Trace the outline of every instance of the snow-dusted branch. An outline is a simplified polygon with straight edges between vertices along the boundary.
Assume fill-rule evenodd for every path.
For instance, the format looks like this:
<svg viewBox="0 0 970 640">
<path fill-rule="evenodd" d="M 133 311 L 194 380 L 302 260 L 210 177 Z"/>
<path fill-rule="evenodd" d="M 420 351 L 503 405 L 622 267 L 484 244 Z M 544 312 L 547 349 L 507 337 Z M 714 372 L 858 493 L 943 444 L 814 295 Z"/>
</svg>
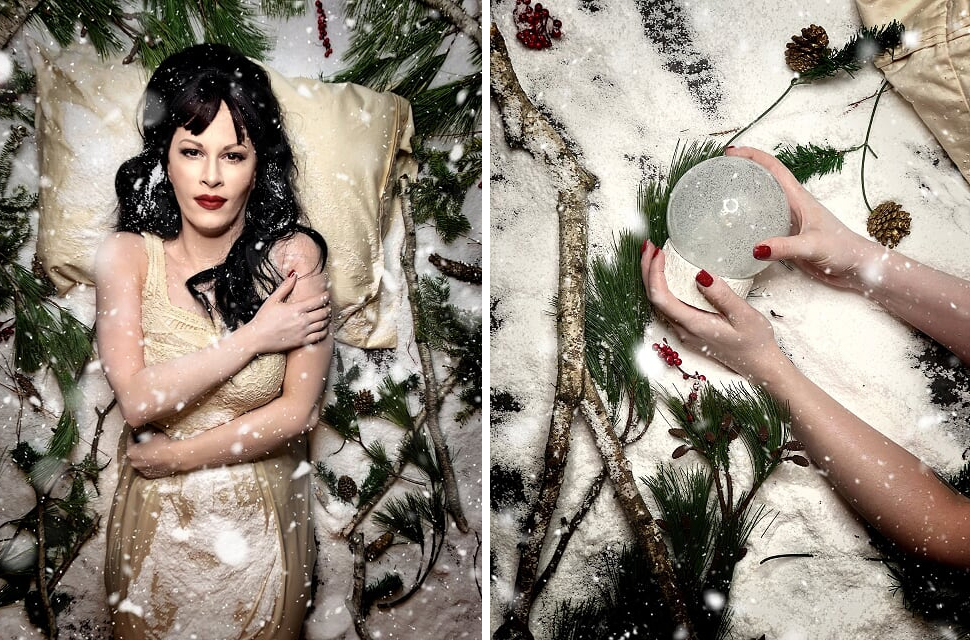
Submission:
<svg viewBox="0 0 970 640">
<path fill-rule="evenodd" d="M 506 138 L 510 146 L 521 148 L 545 163 L 552 172 L 558 188 L 559 236 L 559 271 L 557 311 L 558 363 L 556 391 L 544 458 L 544 467 L 537 500 L 526 522 L 527 539 L 521 548 L 510 620 L 496 633 L 496 637 L 529 638 L 528 620 L 533 600 L 539 558 L 562 485 L 568 456 L 570 429 L 574 414 L 582 396 L 584 364 L 584 322 L 587 237 L 586 211 L 588 194 L 596 185 L 596 177 L 585 169 L 560 135 L 538 111 L 519 84 L 502 36 L 494 22 L 490 29 L 491 93 L 499 107 Z"/>
<path fill-rule="evenodd" d="M 482 44 L 482 28 L 480 22 L 476 20 L 463 10 L 460 4 L 449 0 L 419 0 L 424 4 L 441 13 L 445 18 L 459 29 L 463 33 L 474 41 L 481 50 Z"/>
<path fill-rule="evenodd" d="M 685 601 L 678 585 L 662 534 L 637 488 L 633 474 L 620 442 L 612 428 L 607 412 L 591 378 L 587 375 L 584 388 L 584 396 L 580 404 L 580 408 L 591 430 L 617 495 L 618 500 L 638 544 L 650 560 L 651 569 L 674 621 L 686 631 L 685 638 L 694 637 L 692 625 Z"/>
<path fill-rule="evenodd" d="M 366 564 L 364 540 L 364 533 L 355 533 L 350 540 L 350 546 L 354 559 L 353 582 L 352 592 L 347 602 L 348 610 L 354 622 L 355 630 L 360 640 L 371 640 L 372 637 L 366 625 L 366 615 L 361 612 L 366 576 Z"/>
<path fill-rule="evenodd" d="M 6 3 L 4 11 L 0 12 L 0 48 L 5 48 L 11 39 L 21 28 L 33 13 L 38 5 L 40 4 L 40 0 L 19 0 L 15 2 Z"/>
<path fill-rule="evenodd" d="M 419 337 L 416 343 L 422 367 L 424 404 L 426 411 L 426 427 L 431 438 L 442 473 L 446 508 L 453 518 L 458 529 L 465 534 L 468 530 L 468 525 L 463 512 L 454 471 L 447 445 L 440 427 L 438 413 L 440 406 L 437 389 L 438 385 L 434 369 L 430 345 Z M 400 178 L 402 209 L 405 231 L 401 260 L 408 287 L 413 321 L 415 327 L 420 326 L 418 298 L 419 287 L 415 268 L 416 236 L 415 224 L 410 199 L 410 182 L 407 176 Z"/>
</svg>

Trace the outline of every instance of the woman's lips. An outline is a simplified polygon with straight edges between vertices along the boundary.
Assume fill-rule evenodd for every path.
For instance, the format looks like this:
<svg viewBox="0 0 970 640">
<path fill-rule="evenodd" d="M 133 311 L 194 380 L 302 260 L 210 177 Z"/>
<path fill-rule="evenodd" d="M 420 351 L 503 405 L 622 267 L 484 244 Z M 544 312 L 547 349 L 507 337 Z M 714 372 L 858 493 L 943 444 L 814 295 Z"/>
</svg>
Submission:
<svg viewBox="0 0 970 640">
<path fill-rule="evenodd" d="M 208 210 L 218 210 L 226 201 L 226 199 L 218 196 L 205 195 L 194 198 L 199 205 Z"/>
</svg>

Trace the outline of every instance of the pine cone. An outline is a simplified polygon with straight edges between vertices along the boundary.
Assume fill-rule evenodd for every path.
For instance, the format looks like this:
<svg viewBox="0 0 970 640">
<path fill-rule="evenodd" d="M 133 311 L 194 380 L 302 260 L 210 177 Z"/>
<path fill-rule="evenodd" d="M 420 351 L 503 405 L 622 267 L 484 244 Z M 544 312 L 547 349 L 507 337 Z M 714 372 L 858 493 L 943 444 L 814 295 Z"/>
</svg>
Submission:
<svg viewBox="0 0 970 640">
<path fill-rule="evenodd" d="M 870 235 L 886 247 L 893 248 L 899 243 L 901 239 L 910 233 L 911 217 L 909 213 L 902 209 L 898 203 L 888 201 L 880 204 L 868 215 L 867 230 Z"/>
<path fill-rule="evenodd" d="M 372 391 L 365 389 L 358 392 L 354 397 L 353 403 L 355 411 L 361 415 L 373 415 L 376 410 L 376 404 Z"/>
<path fill-rule="evenodd" d="M 340 499 L 348 503 L 358 492 L 358 488 L 355 481 L 349 476 L 343 475 L 339 477 L 337 484 L 337 494 Z"/>
<path fill-rule="evenodd" d="M 786 62 L 791 69 L 799 73 L 803 73 L 815 67 L 827 57 L 829 40 L 824 28 L 813 24 L 801 30 L 801 36 L 797 35 L 792 36 L 791 42 L 786 44 L 785 58 Z"/>
<path fill-rule="evenodd" d="M 394 536 L 391 532 L 385 532 L 380 536 L 365 547 L 365 557 L 367 561 L 373 561 L 380 557 L 393 542 Z"/>
<path fill-rule="evenodd" d="M 31 265 L 31 270 L 36 279 L 45 287 L 54 290 L 55 286 L 49 277 L 39 256 L 36 253 L 33 257 Z"/>
</svg>

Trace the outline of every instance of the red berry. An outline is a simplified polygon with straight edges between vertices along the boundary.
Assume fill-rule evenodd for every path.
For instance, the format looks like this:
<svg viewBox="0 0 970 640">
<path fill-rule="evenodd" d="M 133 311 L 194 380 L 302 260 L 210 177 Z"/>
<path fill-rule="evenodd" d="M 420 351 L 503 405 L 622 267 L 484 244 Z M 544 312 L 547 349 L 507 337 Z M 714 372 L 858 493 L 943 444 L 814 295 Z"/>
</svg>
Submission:
<svg viewBox="0 0 970 640">
<path fill-rule="evenodd" d="M 553 20 L 553 26 L 557 29 L 561 28 L 562 26 L 562 21 L 558 19 L 554 19 L 556 20 Z"/>
</svg>

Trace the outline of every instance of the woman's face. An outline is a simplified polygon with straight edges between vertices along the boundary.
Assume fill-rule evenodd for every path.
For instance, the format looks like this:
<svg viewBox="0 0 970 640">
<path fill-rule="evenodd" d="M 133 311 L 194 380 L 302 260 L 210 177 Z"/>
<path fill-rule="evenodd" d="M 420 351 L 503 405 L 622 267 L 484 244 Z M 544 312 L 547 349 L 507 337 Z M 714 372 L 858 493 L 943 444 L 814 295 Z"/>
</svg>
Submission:
<svg viewBox="0 0 970 640">
<path fill-rule="evenodd" d="M 183 228 L 190 227 L 207 237 L 217 237 L 231 231 L 235 237 L 241 232 L 247 200 L 253 185 L 256 169 L 256 155 L 248 136 L 238 143 L 232 118 L 226 104 L 222 103 L 216 116 L 207 128 L 197 135 L 184 128 L 177 128 L 168 151 L 168 173 L 182 216 Z"/>
</svg>

